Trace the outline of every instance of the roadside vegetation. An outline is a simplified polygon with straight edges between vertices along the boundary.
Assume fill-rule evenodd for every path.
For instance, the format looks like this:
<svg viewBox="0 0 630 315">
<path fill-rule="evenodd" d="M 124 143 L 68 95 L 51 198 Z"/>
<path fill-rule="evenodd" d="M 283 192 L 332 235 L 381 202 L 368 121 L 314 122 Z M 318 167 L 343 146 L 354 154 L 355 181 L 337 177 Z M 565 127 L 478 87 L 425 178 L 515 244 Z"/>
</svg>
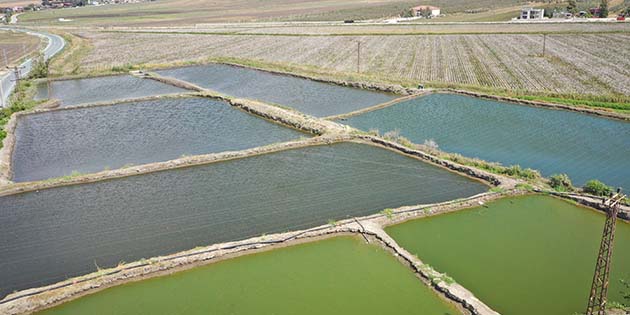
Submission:
<svg viewBox="0 0 630 315">
<path fill-rule="evenodd" d="M 29 80 L 24 80 L 19 82 L 9 100 L 10 106 L 0 109 L 0 148 L 3 148 L 3 140 L 7 135 L 5 127 L 13 113 L 28 110 L 33 108 L 41 102 L 32 100 L 32 98 L 35 93 L 35 88 L 33 82 Z"/>
<path fill-rule="evenodd" d="M 48 73 L 48 62 L 44 60 L 43 56 L 41 56 L 35 60 L 28 78 L 19 81 L 9 99 L 10 106 L 0 109 L 0 148 L 3 148 L 3 141 L 7 134 L 5 128 L 12 114 L 22 111 L 29 110 L 45 101 L 36 101 L 33 99 L 36 92 L 36 87 L 32 79 L 47 77 Z"/>
<path fill-rule="evenodd" d="M 63 50 L 50 61 L 49 70 L 51 76 L 76 75 L 80 72 L 81 63 L 85 57 L 89 54 L 92 48 L 90 41 L 79 36 L 68 33 L 58 34 L 63 37 L 66 42 L 66 45 Z"/>
</svg>

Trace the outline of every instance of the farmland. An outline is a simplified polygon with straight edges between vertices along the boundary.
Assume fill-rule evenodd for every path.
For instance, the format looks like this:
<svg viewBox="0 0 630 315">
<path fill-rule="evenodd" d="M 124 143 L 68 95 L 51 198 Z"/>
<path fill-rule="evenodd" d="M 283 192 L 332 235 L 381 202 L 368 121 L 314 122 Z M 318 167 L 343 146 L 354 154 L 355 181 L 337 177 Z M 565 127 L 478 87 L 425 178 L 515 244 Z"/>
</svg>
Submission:
<svg viewBox="0 0 630 315">
<path fill-rule="evenodd" d="M 40 46 L 40 38 L 20 32 L 0 31 L 0 49 L 4 52 L 0 52 L 0 65 L 5 66 L 10 66 L 15 65 L 21 59 L 26 56 L 34 53 Z"/>
<path fill-rule="evenodd" d="M 362 74 L 413 83 L 418 82 L 440 85 L 476 86 L 500 89 L 571 94 L 610 95 L 630 94 L 630 33 L 596 34 L 551 34 L 547 36 L 545 56 L 542 56 L 543 36 L 536 34 L 480 34 L 373 36 L 281 36 L 259 35 L 213 35 L 86 32 L 81 35 L 90 39 L 94 47 L 92 53 L 83 60 L 81 67 L 82 72 L 101 71 L 130 64 L 158 64 L 187 61 L 203 61 L 211 58 L 228 57 L 274 63 L 320 68 L 333 73 L 351 73 L 357 70 L 357 41 L 361 42 L 361 60 L 360 69 Z"/>
<path fill-rule="evenodd" d="M 29 13 L 20 16 L 20 21 L 29 24 L 59 24 L 58 18 L 64 18 L 74 20 L 62 23 L 71 25 L 110 26 L 144 26 L 189 25 L 198 23 L 285 20 L 324 20 L 369 19 L 396 16 L 403 10 L 417 4 L 417 2 L 408 0 L 351 0 L 337 1 L 327 0 L 323 1 L 307 0 L 296 1 L 284 0 L 265 1 L 263 6 L 259 1 L 249 0 L 239 0 L 235 1 L 223 0 L 212 1 L 194 0 L 166 0 L 124 5 L 97 7 L 87 7 L 68 10 L 52 10 Z M 476 0 L 472 1 L 460 0 L 435 0 L 427 2 L 437 5 L 444 6 L 444 10 L 452 13 L 475 8 L 514 6 L 521 2 L 516 0 Z"/>
</svg>

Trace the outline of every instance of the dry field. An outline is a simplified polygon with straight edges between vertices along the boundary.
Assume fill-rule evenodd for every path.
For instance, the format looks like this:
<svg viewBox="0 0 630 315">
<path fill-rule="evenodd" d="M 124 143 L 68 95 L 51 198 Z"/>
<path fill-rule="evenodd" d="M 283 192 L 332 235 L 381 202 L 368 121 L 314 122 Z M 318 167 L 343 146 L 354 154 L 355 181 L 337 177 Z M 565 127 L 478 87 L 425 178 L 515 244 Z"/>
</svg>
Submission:
<svg viewBox="0 0 630 315">
<path fill-rule="evenodd" d="M 137 28 L 119 27 L 113 29 L 119 31 L 142 32 L 181 33 L 245 34 L 321 35 L 380 35 L 445 34 L 478 34 L 482 33 L 503 34 L 530 33 L 554 33 L 561 34 L 584 33 L 630 33 L 630 23 L 599 23 L 577 22 L 556 22 L 554 23 L 473 23 L 441 24 L 437 23 L 413 24 L 392 24 L 360 23 L 353 24 L 331 23 L 249 23 L 227 24 L 200 24 L 195 27 L 171 27 Z"/>
<path fill-rule="evenodd" d="M 40 38 L 35 36 L 28 35 L 21 32 L 0 31 L 0 64 L 3 68 L 7 65 L 15 65 L 18 60 L 37 51 L 40 44 Z M 6 53 L 6 59 L 4 58 Z"/>
<path fill-rule="evenodd" d="M 120 33 L 83 33 L 82 35 L 91 40 L 94 47 L 91 53 L 81 62 L 81 71 L 98 71 L 129 64 L 160 64 L 178 61 L 202 61 L 212 57 L 230 57 L 303 66 L 315 66 L 334 72 L 355 72 L 357 61 L 357 41 L 361 42 L 361 71 L 378 76 L 420 82 L 449 83 L 543 92 L 602 94 L 621 94 L 630 95 L 630 34 L 624 33 L 583 35 L 563 34 L 547 35 L 546 55 L 541 57 L 543 35 L 519 34 L 430 35 L 414 36 L 306 36 L 218 35 Z"/>
<path fill-rule="evenodd" d="M 81 8 L 58 10 L 49 10 L 25 13 L 20 18 L 21 23 L 37 24 L 109 26 L 153 26 L 176 25 L 193 25 L 198 23 L 285 20 L 320 20 L 371 19 L 396 16 L 404 9 L 417 5 L 418 1 L 408 0 L 264 0 L 161 0 L 156 1 L 125 5 L 90 6 Z M 468 9 L 512 7 L 523 2 L 519 0 L 430 0 L 423 3 L 438 5 L 446 12 L 453 13 Z M 59 18 L 71 19 L 71 22 L 59 22 Z"/>
</svg>

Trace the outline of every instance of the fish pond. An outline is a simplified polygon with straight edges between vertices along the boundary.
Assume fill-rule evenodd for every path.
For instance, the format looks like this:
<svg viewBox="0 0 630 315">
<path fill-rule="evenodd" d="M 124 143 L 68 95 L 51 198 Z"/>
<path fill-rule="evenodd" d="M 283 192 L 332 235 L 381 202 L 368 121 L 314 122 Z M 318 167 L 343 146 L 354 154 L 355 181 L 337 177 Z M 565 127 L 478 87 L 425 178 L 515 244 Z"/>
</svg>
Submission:
<svg viewBox="0 0 630 315">
<path fill-rule="evenodd" d="M 108 102 L 123 99 L 137 98 L 167 94 L 180 93 L 188 92 L 187 90 L 152 80 L 139 78 L 129 75 L 119 75 L 70 80 L 59 80 L 42 83 L 38 86 L 38 92 L 35 99 L 58 99 L 62 106 L 72 106 L 87 103 Z"/>
<path fill-rule="evenodd" d="M 381 133 L 398 129 L 401 135 L 420 145 L 432 138 L 443 151 L 459 153 L 468 157 L 476 157 L 489 161 L 510 165 L 518 164 L 524 167 L 540 170 L 545 177 L 557 173 L 567 173 L 576 185 L 582 185 L 590 179 L 598 179 L 610 185 L 620 186 L 630 190 L 630 123 L 597 117 L 574 112 L 532 107 L 451 94 L 433 94 L 407 101 L 379 110 L 348 118 L 345 123 L 363 130 L 378 129 Z"/>
<path fill-rule="evenodd" d="M 339 143 L 284 151 L 228 161 L 138 175 L 104 181 L 45 189 L 0 197 L 0 263 L 1 295 L 17 290 L 46 284 L 94 271 L 97 267 L 111 267 L 122 261 L 132 261 L 215 243 L 242 239 L 269 233 L 309 228 L 335 220 L 371 214 L 386 208 L 444 201 L 470 196 L 487 190 L 489 186 L 409 157 L 375 146 L 353 143 Z"/>
<path fill-rule="evenodd" d="M 252 69 L 221 64 L 211 64 L 209 65 L 187 67 L 156 71 L 162 75 L 172 77 L 232 96 L 258 100 L 290 107 L 305 113 L 322 117 L 350 112 L 389 101 L 397 97 L 396 95 L 335 85 L 292 76 L 278 74 Z"/>
<path fill-rule="evenodd" d="M 494 201 L 483 207 L 412 221 L 387 228 L 387 232 L 402 246 L 439 271 L 447 273 L 500 314 L 520 315 L 570 315 L 583 312 L 586 308 L 605 217 L 600 213 L 552 197 L 532 195 Z M 630 280 L 630 251 L 624 250 L 630 243 L 630 224 L 618 221 L 616 240 L 608 294 L 609 301 L 625 302 L 621 292 L 625 290 L 619 280 Z"/>
<path fill-rule="evenodd" d="M 298 138 L 306 134 L 269 122 L 233 108 L 224 102 L 207 98 L 165 98 L 157 100 L 125 103 L 109 106 L 100 106 L 47 112 L 22 116 L 18 122 L 16 130 L 16 142 L 12 160 L 13 180 L 17 182 L 37 180 L 70 175 L 74 172 L 85 173 L 96 172 L 111 168 L 115 169 L 130 164 L 143 164 L 179 158 L 183 155 L 190 155 L 239 150 Z"/>
<path fill-rule="evenodd" d="M 362 239 L 347 236 L 319 241 L 236 258 L 165 276 L 110 288 L 38 313 L 40 315 L 82 314 L 214 314 L 218 315 L 237 314 L 386 314 L 395 308 L 397 314 L 419 314 L 454 315 L 460 313 L 454 306 L 440 298 L 418 279 L 411 270 L 399 262 L 391 255 L 376 245 L 366 244 Z"/>
</svg>

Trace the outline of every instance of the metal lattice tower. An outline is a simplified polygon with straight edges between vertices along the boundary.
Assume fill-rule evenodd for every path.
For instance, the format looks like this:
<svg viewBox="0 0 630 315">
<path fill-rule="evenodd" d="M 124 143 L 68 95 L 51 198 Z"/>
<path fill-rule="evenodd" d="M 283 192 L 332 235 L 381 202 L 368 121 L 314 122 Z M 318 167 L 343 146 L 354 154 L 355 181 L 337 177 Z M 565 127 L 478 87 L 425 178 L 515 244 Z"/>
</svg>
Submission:
<svg viewBox="0 0 630 315">
<path fill-rule="evenodd" d="M 626 196 L 619 191 L 608 199 L 604 200 L 603 205 L 607 208 L 606 215 L 606 219 L 605 223 L 594 275 L 586 313 L 588 315 L 605 315 L 610 268 L 611 261 L 613 250 L 616 222 L 621 202 Z"/>
</svg>

